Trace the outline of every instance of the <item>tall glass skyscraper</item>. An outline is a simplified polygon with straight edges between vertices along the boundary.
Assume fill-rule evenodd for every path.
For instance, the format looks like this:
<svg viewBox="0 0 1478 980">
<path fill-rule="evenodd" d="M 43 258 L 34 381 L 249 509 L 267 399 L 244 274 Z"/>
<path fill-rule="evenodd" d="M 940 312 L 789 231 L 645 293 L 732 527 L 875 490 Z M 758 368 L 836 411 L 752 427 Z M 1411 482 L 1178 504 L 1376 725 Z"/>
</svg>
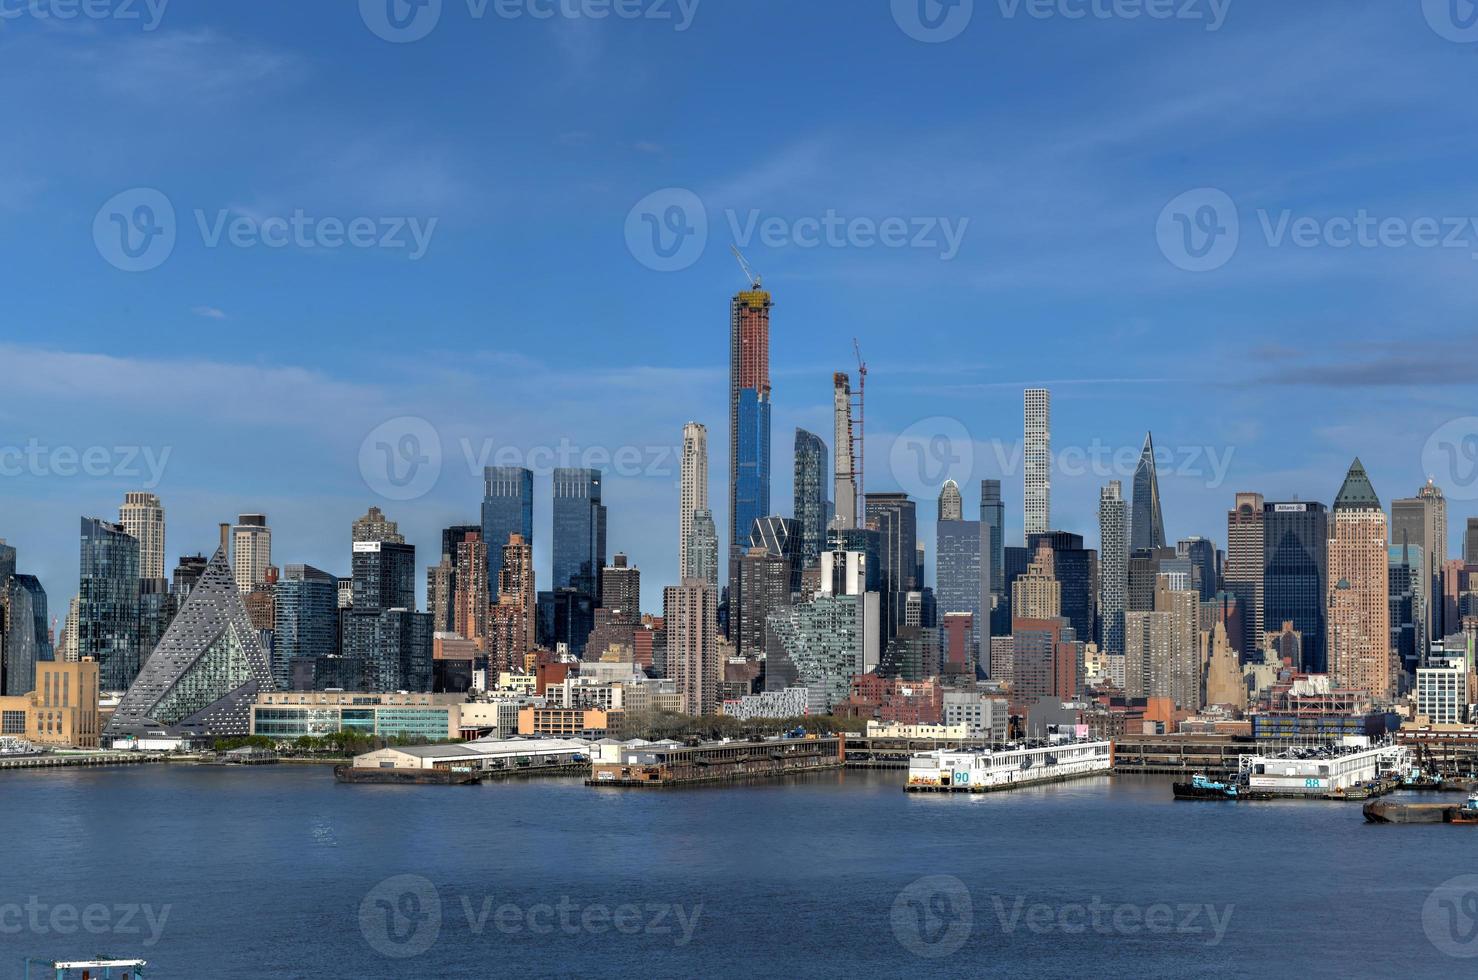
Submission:
<svg viewBox="0 0 1478 980">
<path fill-rule="evenodd" d="M 122 526 L 93 518 L 82 518 L 78 607 L 78 659 L 90 657 L 98 661 L 100 690 L 122 691 L 127 689 L 139 672 L 140 660 L 138 647 L 139 603 L 139 544 Z"/>
<path fill-rule="evenodd" d="M 988 550 L 988 585 L 990 593 L 995 596 L 1007 595 L 1005 588 L 1004 553 L 1004 504 L 1001 494 L 1000 480 L 986 479 L 981 481 L 981 511 L 980 518 L 983 534 L 989 535 Z"/>
<path fill-rule="evenodd" d="M 827 449 L 821 438 L 805 430 L 797 428 L 795 434 L 794 461 L 794 517 L 799 526 L 801 567 L 806 568 L 817 567 L 825 544 L 827 513 L 827 488 L 828 478 Z"/>
<path fill-rule="evenodd" d="M 1321 502 L 1265 502 L 1263 513 L 1263 579 L 1262 602 L 1265 629 L 1271 632 L 1280 631 L 1284 622 L 1292 622 L 1294 629 L 1300 632 L 1303 663 L 1297 666 L 1303 671 L 1321 673 L 1328 671 L 1326 632 L 1328 511 Z"/>
<path fill-rule="evenodd" d="M 1133 479 L 1131 534 L 1131 550 L 1136 551 L 1166 548 L 1166 540 L 1161 507 L 1152 435 L 1148 432 Z"/>
<path fill-rule="evenodd" d="M 921 584 L 917 580 L 917 529 L 915 504 L 905 493 L 865 493 L 866 518 L 869 523 L 876 522 L 880 546 L 880 586 L 883 623 L 882 637 L 885 643 L 893 638 L 904 621 L 907 593 L 921 589 Z"/>
<path fill-rule="evenodd" d="M 602 503 L 601 471 L 595 469 L 575 468 L 556 468 L 553 478 L 553 554 L 551 591 L 569 588 L 596 600 L 600 594 L 600 574 L 606 562 L 606 510 Z"/>
<path fill-rule="evenodd" d="M 274 679 L 280 689 L 291 689 L 291 665 L 294 658 L 328 656 L 337 652 L 337 578 L 310 565 L 290 564 L 285 567 L 274 588 L 274 639 L 270 657 Z"/>
<path fill-rule="evenodd" d="M 511 534 L 522 534 L 525 542 L 533 546 L 533 472 L 526 468 L 511 466 L 491 466 L 484 469 L 485 491 L 481 514 L 482 540 L 487 543 L 488 588 L 496 589 L 502 566 L 503 547 Z M 454 548 L 449 552 L 442 553 L 456 556 Z M 490 601 L 497 597 L 490 595 Z"/>
<path fill-rule="evenodd" d="M 756 284 L 754 288 L 737 293 L 731 301 L 730 368 L 730 562 L 742 553 L 755 520 L 770 514 L 771 383 L 769 365 L 769 346 L 771 295 Z"/>
<path fill-rule="evenodd" d="M 987 596 L 987 590 L 982 588 L 982 546 L 989 536 L 982 533 L 982 522 L 959 519 L 939 519 L 936 529 L 936 606 L 939 619 L 950 613 L 966 612 L 972 614 L 971 641 L 976 664 L 988 666 L 988 661 L 981 658 L 982 637 L 988 637 L 988 624 L 982 621 L 988 610 L 981 607 Z"/>
<path fill-rule="evenodd" d="M 1099 594 L 1099 632 L 1102 649 L 1108 654 L 1121 655 L 1125 652 L 1124 618 L 1128 591 L 1129 518 L 1128 503 L 1124 500 L 1120 481 L 1114 480 L 1101 489 L 1099 511 L 1100 541 Z"/>
</svg>

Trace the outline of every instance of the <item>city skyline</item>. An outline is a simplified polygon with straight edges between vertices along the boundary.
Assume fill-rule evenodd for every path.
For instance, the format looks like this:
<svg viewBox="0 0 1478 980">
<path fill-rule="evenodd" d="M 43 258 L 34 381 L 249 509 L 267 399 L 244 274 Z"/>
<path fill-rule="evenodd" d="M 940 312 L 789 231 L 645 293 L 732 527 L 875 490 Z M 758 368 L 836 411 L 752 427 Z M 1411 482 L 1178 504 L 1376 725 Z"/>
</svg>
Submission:
<svg viewBox="0 0 1478 980">
<path fill-rule="evenodd" d="M 110 519 L 124 491 L 155 492 L 169 511 L 172 553 L 208 549 L 218 521 L 264 511 L 295 561 L 343 573 L 339 521 L 380 502 L 428 556 L 440 527 L 474 522 L 483 465 L 537 463 L 537 447 L 635 448 L 650 475 L 605 474 L 612 536 L 647 573 L 646 606 L 678 575 L 671 541 L 681 424 L 694 419 L 709 427 L 714 519 L 727 550 L 725 299 L 746 285 L 727 250 L 755 210 L 791 221 L 824 214 L 974 218 L 952 260 L 913 249 L 814 248 L 738 240 L 778 299 L 772 336 L 771 511 L 790 514 L 790 432 L 832 433 L 831 375 L 853 369 L 853 336 L 870 358 L 867 490 L 907 490 L 921 502 L 921 536 L 932 555 L 932 499 L 886 464 L 936 434 L 974 439 L 972 473 L 948 473 L 962 486 L 1001 477 L 1011 541 L 1021 534 L 1020 466 L 997 462 L 1019 458 L 1021 389 L 1052 389 L 1054 449 L 1136 449 L 1146 429 L 1181 460 L 1232 453 L 1222 484 L 1159 467 L 1168 540 L 1217 531 L 1235 491 L 1330 502 L 1353 455 L 1391 497 L 1413 493 L 1430 475 L 1446 487 L 1456 528 L 1473 512 L 1470 462 L 1423 452 L 1444 425 L 1452 446 L 1473 435 L 1461 342 L 1471 262 L 1451 250 L 1303 248 L 1266 242 L 1260 215 L 1447 214 L 1448 209 L 1387 179 L 1395 167 L 1446 166 L 1454 154 L 1430 132 L 1466 139 L 1435 106 L 1465 75 L 1465 49 L 1437 35 L 1419 12 L 1370 9 L 1340 15 L 1238 8 L 1215 33 L 1176 23 L 999 23 L 985 13 L 951 44 L 918 44 L 885 11 L 840 24 L 824 12 L 785 10 L 787 32 L 774 40 L 817 99 L 885 93 L 888 79 L 850 65 L 826 76 L 799 67 L 818 40 L 841 30 L 889 55 L 890 71 L 935 73 L 945 94 L 1024 71 L 1019 40 L 1050 42 L 1063 67 L 1040 93 L 1013 89 L 1013 104 L 951 105 L 953 121 L 935 128 L 881 99 L 817 132 L 812 109 L 760 84 L 770 140 L 735 150 L 713 121 L 688 107 L 652 114 L 658 80 L 638 73 L 550 126 L 546 94 L 515 111 L 516 146 L 500 159 L 496 193 L 478 181 L 488 146 L 456 107 L 429 138 L 408 109 L 369 100 L 361 84 L 370 65 L 415 66 L 428 86 L 448 82 L 439 61 L 503 30 L 521 41 L 471 76 L 497 90 L 530 64 L 548 64 L 557 89 L 619 67 L 630 55 L 722 64 L 727 39 L 767 23 L 779 6 L 703 7 L 688 31 L 485 22 L 405 46 L 379 42 L 353 14 L 293 10 L 294 36 L 247 12 L 170 9 L 167 33 L 94 25 L 121 65 L 151 64 L 101 110 L 66 63 L 75 35 L 21 22 L 2 40 L 23 116 L 43 103 L 110 136 L 126 166 L 88 169 L 27 135 L 51 132 L 52 116 L 18 119 L 6 236 L 22 283 L 62 264 L 77 282 L 59 302 L 17 289 L 11 317 L 39 332 L 0 339 L 15 420 L 0 495 L 6 535 L 56 600 L 77 579 L 75 549 L 59 545 L 80 513 Z M 442 218 L 424 258 L 203 247 L 193 211 L 246 213 L 395 214 Z M 90 239 L 93 213 L 115 193 L 155 186 L 175 204 L 182 239 L 161 268 L 131 275 L 105 262 Z M 1168 201 L 1199 187 L 1222 188 L 1240 207 L 1244 243 L 1233 262 L 1204 274 L 1177 269 L 1156 246 L 1155 221 Z M 633 256 L 621 228 L 638 201 L 667 187 L 691 189 L 710 213 L 707 250 L 687 269 L 660 273 Z M 360 472 L 362 446 L 382 424 L 421 418 L 441 443 L 440 479 L 409 509 L 377 495 Z M 1266 44 L 1333 51 L 1381 50 L 1419 58 L 1423 76 L 1399 73 L 1387 57 L 1369 74 L 1353 74 L 1346 58 L 1300 57 L 1260 84 L 1303 91 L 1305 100 L 1251 99 L 1220 77 Z M 227 117 L 271 143 L 294 144 L 302 113 L 338 118 L 322 179 L 268 165 L 220 128 Z M 1101 484 L 1133 472 L 1053 476 L 1053 525 L 1092 535 Z M 1187 108 L 1150 76 L 1193 73 L 1208 112 L 1235 102 L 1238 111 L 1181 158 Z M 1110 113 L 1065 105 L 1061 96 L 1090 76 L 1118 87 Z M 506 275 L 502 312 L 489 320 L 469 255 Z M 536 573 L 549 582 L 547 467 L 536 491 Z M 1249 162 L 1237 148 L 1251 130 L 1288 134 L 1276 159 Z M 1361 113 L 1362 127 L 1300 140 L 1317 102 L 1319 115 Z M 105 476 L 65 476 L 65 455 L 106 448 Z M 1122 162 L 1103 172 L 1050 148 L 1112 148 Z M 880 176 L 956 159 L 939 179 L 908 187 Z M 330 295 L 326 304 L 273 304 L 252 287 L 266 275 L 282 295 Z M 281 97 L 256 110 L 233 87 L 254 80 Z M 577 227 L 580 289 L 560 288 Z M 548 175 L 568 175 L 562 200 L 534 191 Z M 1402 148 L 1400 160 L 1362 155 L 1370 140 Z M 178 141 L 179 118 L 220 140 Z M 571 174 L 571 160 L 593 161 L 604 182 Z M 578 343 L 545 349 L 537 339 L 564 331 Z M 217 87 L 182 83 L 208 67 Z M 38 473 L 23 452 L 44 446 Z M 620 288 L 620 309 L 596 298 Z"/>
</svg>

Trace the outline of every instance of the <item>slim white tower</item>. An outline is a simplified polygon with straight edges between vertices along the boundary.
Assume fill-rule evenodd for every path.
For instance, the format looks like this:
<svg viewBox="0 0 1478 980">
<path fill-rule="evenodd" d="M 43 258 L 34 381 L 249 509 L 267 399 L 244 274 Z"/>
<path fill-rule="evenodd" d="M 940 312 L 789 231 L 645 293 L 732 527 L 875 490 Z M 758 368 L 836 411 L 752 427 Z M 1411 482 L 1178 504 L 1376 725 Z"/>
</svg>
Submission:
<svg viewBox="0 0 1478 980">
<path fill-rule="evenodd" d="M 165 575 L 165 512 L 158 497 L 154 493 L 140 492 L 126 492 L 124 504 L 120 507 L 120 522 L 128 533 L 139 542 L 139 578 L 144 579 L 163 579 Z"/>
<path fill-rule="evenodd" d="M 1024 476 L 1024 530 L 1027 535 L 1050 530 L 1050 472 L 1051 466 L 1050 393 L 1047 389 L 1031 388 L 1024 391 L 1024 441 L 1023 454 Z"/>
<path fill-rule="evenodd" d="M 696 421 L 684 425 L 681 462 L 680 491 L 680 577 L 684 579 L 704 577 L 695 569 L 690 547 L 695 513 L 709 510 L 708 493 L 708 452 L 706 427 Z"/>
</svg>

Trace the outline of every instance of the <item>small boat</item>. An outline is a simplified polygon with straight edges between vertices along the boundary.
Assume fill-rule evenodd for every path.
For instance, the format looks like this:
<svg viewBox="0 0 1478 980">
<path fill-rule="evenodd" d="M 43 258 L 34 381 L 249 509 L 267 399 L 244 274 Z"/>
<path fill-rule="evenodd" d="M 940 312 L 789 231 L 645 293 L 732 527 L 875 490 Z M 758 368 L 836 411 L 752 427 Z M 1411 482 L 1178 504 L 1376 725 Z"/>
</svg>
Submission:
<svg viewBox="0 0 1478 980">
<path fill-rule="evenodd" d="M 90 960 L 62 961 L 44 960 L 26 957 L 24 963 L 26 980 L 31 980 L 33 966 L 37 967 L 37 976 L 50 980 L 70 980 L 75 977 L 88 978 L 100 978 L 104 980 L 144 980 L 144 969 L 148 962 L 142 959 L 95 958 Z"/>
<path fill-rule="evenodd" d="M 1469 795 L 1467 799 L 1462 805 L 1451 812 L 1450 822 L 1454 824 L 1478 824 L 1478 791 Z"/>
<path fill-rule="evenodd" d="M 1178 782 L 1172 785 L 1175 799 L 1206 800 L 1234 800 L 1239 798 L 1239 788 L 1235 784 L 1211 779 L 1201 772 L 1193 775 L 1190 783 Z"/>
</svg>

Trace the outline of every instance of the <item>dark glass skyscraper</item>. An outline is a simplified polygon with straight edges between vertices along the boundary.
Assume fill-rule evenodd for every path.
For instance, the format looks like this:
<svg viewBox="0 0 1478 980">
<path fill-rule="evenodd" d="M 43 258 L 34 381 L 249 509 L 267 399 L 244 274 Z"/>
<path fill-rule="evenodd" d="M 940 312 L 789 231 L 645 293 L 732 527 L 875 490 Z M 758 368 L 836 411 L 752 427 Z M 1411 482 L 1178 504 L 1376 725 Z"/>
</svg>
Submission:
<svg viewBox="0 0 1478 980">
<path fill-rule="evenodd" d="M 1005 585 L 1004 544 L 1004 503 L 1001 496 L 1001 484 L 999 480 L 987 479 L 981 481 L 981 507 L 980 522 L 982 526 L 982 533 L 988 535 L 988 544 L 982 542 L 989 562 L 983 569 L 988 576 L 988 591 L 994 596 L 1010 595 Z"/>
<path fill-rule="evenodd" d="M 732 563 L 744 550 L 753 521 L 770 514 L 770 480 L 771 386 L 769 364 L 769 344 L 771 295 L 755 282 L 754 288 L 738 292 L 731 301 L 730 365 L 730 523 L 729 552 L 732 576 Z"/>
<path fill-rule="evenodd" d="M 936 528 L 936 611 L 941 619 L 949 613 L 967 612 L 973 614 L 971 641 L 976 664 L 988 665 L 988 658 L 981 659 L 982 641 L 988 638 L 988 625 L 982 618 L 990 611 L 981 604 L 988 597 L 982 587 L 982 548 L 988 538 L 980 521 L 952 520 L 938 520 Z"/>
<path fill-rule="evenodd" d="M 799 553 L 802 568 L 812 568 L 819 564 L 820 554 L 824 547 L 827 517 L 828 481 L 827 449 L 820 437 L 798 428 L 795 433 L 794 464 L 794 518 L 799 526 Z"/>
<path fill-rule="evenodd" d="M 1276 631 L 1289 620 L 1302 635 L 1303 671 L 1323 673 L 1328 671 L 1326 637 L 1328 511 L 1323 503 L 1294 501 L 1264 504 L 1264 562 L 1263 597 L 1265 630 Z M 1263 639 L 1257 636 L 1256 641 L 1260 647 Z"/>
<path fill-rule="evenodd" d="M 529 469 L 511 466 L 491 466 L 484 469 L 485 491 L 481 515 L 482 540 L 487 543 L 488 589 L 496 590 L 502 568 L 503 548 L 512 533 L 522 534 L 526 543 L 533 546 L 533 473 Z M 455 535 L 462 528 L 448 528 L 443 535 L 443 553 L 456 557 L 455 541 L 465 539 L 465 534 Z M 454 534 L 452 550 L 446 551 L 447 534 Z M 490 594 L 490 600 L 497 597 Z"/>
<path fill-rule="evenodd" d="M 789 566 L 789 592 L 798 593 L 801 588 L 801 572 L 803 568 L 800 551 L 802 541 L 800 526 L 795 519 L 776 516 L 769 516 L 757 520 L 751 529 L 750 548 L 763 548 L 768 555 L 785 559 Z"/>
<path fill-rule="evenodd" d="M 353 594 L 353 608 L 357 610 L 416 609 L 415 578 L 415 545 L 376 541 L 354 542 L 352 560 Z"/>
<path fill-rule="evenodd" d="M 596 600 L 600 594 L 600 574 L 606 562 L 606 510 L 602 503 L 602 478 L 600 470 L 579 468 L 556 468 L 553 477 L 553 554 L 551 591 L 569 588 Z"/>
<path fill-rule="evenodd" d="M 1219 582 L 1217 552 L 1215 545 L 1211 540 L 1200 537 L 1191 537 L 1177 542 L 1176 547 L 1178 557 L 1187 558 L 1196 572 L 1196 581 L 1202 601 L 1210 600 L 1219 589 Z"/>
<path fill-rule="evenodd" d="M 876 524 L 880 545 L 880 586 L 884 641 L 890 641 L 904 623 L 907 593 L 921 589 L 921 584 L 917 580 L 917 532 L 915 503 L 905 493 L 869 493 L 865 495 L 866 519 L 869 524 Z"/>
<path fill-rule="evenodd" d="M 1094 571 L 1097 556 L 1095 550 L 1085 549 L 1082 535 L 1060 531 L 1050 531 L 1027 535 L 1027 554 L 1034 556 L 1043 544 L 1053 551 L 1053 575 L 1061 587 L 1061 615 L 1069 621 L 1078 637 L 1092 637 L 1096 618 L 1096 603 Z"/>
<path fill-rule="evenodd" d="M 337 578 L 310 565 L 290 564 L 285 567 L 275 586 L 274 641 L 271 657 L 273 677 L 279 688 L 286 690 L 291 688 L 291 663 L 298 657 L 312 658 L 329 656 L 337 652 Z"/>
<path fill-rule="evenodd" d="M 1146 438 L 1133 480 L 1131 527 L 1131 550 L 1136 551 L 1166 548 L 1166 539 L 1161 507 L 1154 450 L 1151 435 L 1147 433 Z"/>
<path fill-rule="evenodd" d="M 78 598 L 78 656 L 94 658 L 99 663 L 99 686 L 104 691 L 122 691 L 127 689 L 139 672 L 140 660 L 138 647 L 139 585 L 139 543 L 119 525 L 92 518 L 81 518 L 80 574 Z"/>
</svg>

